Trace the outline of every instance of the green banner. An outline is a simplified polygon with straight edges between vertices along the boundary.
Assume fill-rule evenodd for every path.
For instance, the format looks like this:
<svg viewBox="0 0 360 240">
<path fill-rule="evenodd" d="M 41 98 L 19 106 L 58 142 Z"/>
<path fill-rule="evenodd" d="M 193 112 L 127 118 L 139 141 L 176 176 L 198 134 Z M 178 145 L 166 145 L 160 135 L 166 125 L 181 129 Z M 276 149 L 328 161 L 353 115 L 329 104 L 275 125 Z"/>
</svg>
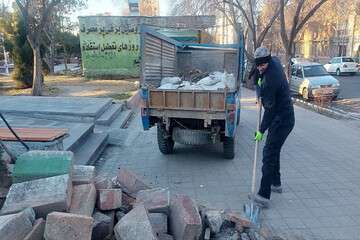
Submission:
<svg viewBox="0 0 360 240">
<path fill-rule="evenodd" d="M 129 31 L 123 31 L 119 32 L 106 30 L 106 32 L 90 31 L 93 29 L 86 29 L 88 30 L 81 29 L 80 34 L 80 40 L 82 56 L 82 61 L 85 77 L 90 78 L 113 78 L 138 77 L 140 72 L 140 36 L 136 28 Z"/>
</svg>

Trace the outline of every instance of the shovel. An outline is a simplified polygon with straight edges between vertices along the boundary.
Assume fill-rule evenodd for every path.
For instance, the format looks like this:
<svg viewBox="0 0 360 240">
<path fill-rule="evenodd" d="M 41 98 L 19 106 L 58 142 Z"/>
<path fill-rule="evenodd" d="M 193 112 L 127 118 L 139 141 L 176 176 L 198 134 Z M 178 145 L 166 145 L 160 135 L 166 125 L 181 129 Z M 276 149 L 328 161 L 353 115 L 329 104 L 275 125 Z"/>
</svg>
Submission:
<svg viewBox="0 0 360 240">
<path fill-rule="evenodd" d="M 251 202 L 247 204 L 244 204 L 244 212 L 246 216 L 254 225 L 258 226 L 260 223 L 260 208 L 254 201 L 255 192 L 256 176 L 256 169 L 259 152 L 259 141 L 255 141 L 255 148 L 253 166 L 252 174 L 251 191 Z M 259 97 L 258 104 L 258 112 L 257 127 L 257 131 L 259 131 L 261 122 L 262 108 L 261 101 Z"/>
</svg>

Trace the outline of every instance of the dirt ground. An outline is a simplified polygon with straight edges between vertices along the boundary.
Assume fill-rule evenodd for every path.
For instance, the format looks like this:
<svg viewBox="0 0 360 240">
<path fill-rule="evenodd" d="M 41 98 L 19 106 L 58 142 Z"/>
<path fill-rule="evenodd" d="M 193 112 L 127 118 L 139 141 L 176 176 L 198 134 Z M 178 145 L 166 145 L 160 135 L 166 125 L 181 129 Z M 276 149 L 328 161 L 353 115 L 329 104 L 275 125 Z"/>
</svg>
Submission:
<svg viewBox="0 0 360 240">
<path fill-rule="evenodd" d="M 80 76 L 58 75 L 53 75 L 51 76 L 45 76 L 45 87 L 43 91 L 43 96 L 86 97 L 112 97 L 119 100 L 126 99 L 133 95 L 139 87 L 139 79 L 110 80 L 87 80 Z M 31 95 L 31 89 L 15 89 L 15 83 L 10 77 L 0 76 L 0 95 L 16 96 L 21 95 Z"/>
</svg>

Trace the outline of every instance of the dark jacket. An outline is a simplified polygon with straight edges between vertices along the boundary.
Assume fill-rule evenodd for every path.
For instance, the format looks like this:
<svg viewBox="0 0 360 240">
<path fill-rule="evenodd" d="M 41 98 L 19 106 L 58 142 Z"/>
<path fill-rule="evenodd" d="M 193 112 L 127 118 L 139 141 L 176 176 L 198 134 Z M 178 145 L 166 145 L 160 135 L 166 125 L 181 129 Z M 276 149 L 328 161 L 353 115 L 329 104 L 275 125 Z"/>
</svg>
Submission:
<svg viewBox="0 0 360 240">
<path fill-rule="evenodd" d="M 262 102 L 262 104 L 265 110 L 264 114 L 260 128 L 260 132 L 264 133 L 271 125 L 273 121 L 278 120 L 286 123 L 286 121 L 293 122 L 294 120 L 294 112 L 292 100 L 291 100 L 288 82 L 282 66 L 280 60 L 273 56 L 269 63 L 268 67 L 262 76 L 262 83 L 260 89 L 260 95 Z"/>
</svg>

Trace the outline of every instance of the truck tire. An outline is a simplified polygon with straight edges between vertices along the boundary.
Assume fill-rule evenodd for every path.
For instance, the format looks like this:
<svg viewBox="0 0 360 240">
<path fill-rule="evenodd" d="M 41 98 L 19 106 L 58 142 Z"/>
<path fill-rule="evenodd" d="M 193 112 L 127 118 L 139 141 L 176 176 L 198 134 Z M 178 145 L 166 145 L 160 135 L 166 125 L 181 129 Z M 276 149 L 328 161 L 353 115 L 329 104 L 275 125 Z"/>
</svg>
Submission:
<svg viewBox="0 0 360 240">
<path fill-rule="evenodd" d="M 165 154 L 169 154 L 173 153 L 174 146 L 174 142 L 171 136 L 171 134 L 170 136 L 162 125 L 158 124 L 157 127 L 157 134 L 158 146 L 161 153 Z"/>
<path fill-rule="evenodd" d="M 232 137 L 224 137 L 223 142 L 223 157 L 226 159 L 233 159 L 235 155 L 234 150 L 234 138 Z"/>
</svg>

